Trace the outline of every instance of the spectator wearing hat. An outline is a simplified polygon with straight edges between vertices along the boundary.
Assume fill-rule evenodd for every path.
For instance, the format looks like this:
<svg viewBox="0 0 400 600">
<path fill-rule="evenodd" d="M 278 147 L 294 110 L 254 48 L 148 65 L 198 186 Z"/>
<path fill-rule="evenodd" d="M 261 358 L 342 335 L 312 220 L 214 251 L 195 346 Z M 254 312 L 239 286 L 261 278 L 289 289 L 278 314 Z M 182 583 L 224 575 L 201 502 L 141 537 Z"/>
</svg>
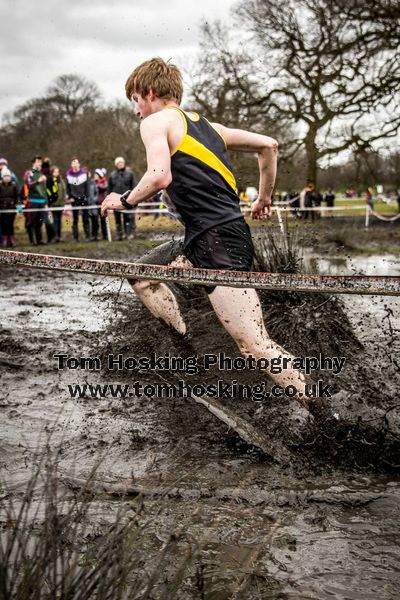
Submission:
<svg viewBox="0 0 400 600">
<path fill-rule="evenodd" d="M 122 194 L 128 190 L 132 190 L 135 186 L 135 178 L 133 172 L 126 167 L 125 159 L 122 157 L 117 157 L 115 160 L 115 165 L 116 169 L 112 171 L 109 180 L 108 193 L 114 192 L 120 194 Z M 118 240 L 123 240 L 127 236 L 129 240 L 133 238 L 136 227 L 134 209 L 127 212 L 123 212 L 123 227 L 122 229 L 121 216 L 121 211 L 114 211 L 116 226 Z"/>
<path fill-rule="evenodd" d="M 100 215 L 100 207 L 107 194 L 108 184 L 106 176 L 107 170 L 104 168 L 97 168 L 94 172 L 93 178 L 95 183 L 97 187 L 97 202 L 99 206 L 98 211 L 99 213 L 101 230 L 103 239 L 105 240 L 107 239 L 107 235 L 106 218 Z"/>
<path fill-rule="evenodd" d="M 3 247 L 11 247 L 15 246 L 14 227 L 15 213 L 2 212 L 2 211 L 15 210 L 18 199 L 18 189 L 16 183 L 12 181 L 11 172 L 7 167 L 3 166 L 1 171 L 0 194 L 0 223 L 1 241 Z"/>
<path fill-rule="evenodd" d="M 5 167 L 10 171 L 11 175 L 11 180 L 16 184 L 18 192 L 20 190 L 20 186 L 19 181 L 17 177 L 8 166 L 8 161 L 6 158 L 2 157 L 1 159 L 0 157 L 0 172 L 2 171 L 3 167 Z M 0 179 L 1 177 L 1 172 L 0 174 Z"/>
</svg>

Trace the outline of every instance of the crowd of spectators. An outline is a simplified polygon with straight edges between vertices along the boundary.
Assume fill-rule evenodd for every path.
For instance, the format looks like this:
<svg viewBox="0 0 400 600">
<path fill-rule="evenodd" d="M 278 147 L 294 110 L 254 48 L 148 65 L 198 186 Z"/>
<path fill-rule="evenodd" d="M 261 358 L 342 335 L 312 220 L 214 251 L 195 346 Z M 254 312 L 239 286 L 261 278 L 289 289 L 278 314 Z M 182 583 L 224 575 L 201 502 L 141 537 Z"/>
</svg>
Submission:
<svg viewBox="0 0 400 600">
<path fill-rule="evenodd" d="M 31 245 L 60 242 L 62 238 L 62 233 L 67 221 L 72 221 L 72 232 L 74 240 L 79 241 L 82 234 L 85 241 L 96 241 L 102 238 L 107 239 L 110 234 L 107 228 L 106 218 L 100 215 L 100 206 L 108 193 L 112 192 L 123 193 L 135 186 L 135 176 L 127 166 L 124 157 L 117 157 L 114 162 L 115 168 L 107 179 L 107 172 L 105 168 L 97 168 L 92 171 L 81 165 L 79 159 L 74 157 L 64 177 L 59 167 L 53 164 L 50 159 L 36 156 L 32 159 L 30 168 L 25 171 L 22 185 L 9 167 L 7 159 L 0 157 L 0 234 L 2 247 L 13 247 L 15 243 L 14 225 L 16 214 L 23 213 L 25 220 L 25 226 Z M 135 207 L 130 211 L 114 212 L 117 240 L 131 239 L 134 237 L 136 228 Z M 79 227 L 80 218 L 82 222 L 82 231 Z"/>
<path fill-rule="evenodd" d="M 115 159 L 114 168 L 108 177 L 106 168 L 96 168 L 92 171 L 81 165 L 79 159 L 74 157 L 64 177 L 59 167 L 53 164 L 50 159 L 35 155 L 31 162 L 31 167 L 25 171 L 22 185 L 14 173 L 9 167 L 7 159 L 0 157 L 0 239 L 2 248 L 15 246 L 14 222 L 17 213 L 23 213 L 27 234 L 32 245 L 61 242 L 63 229 L 72 221 L 72 233 L 74 240 L 79 241 L 82 235 L 85 241 L 110 240 L 111 232 L 107 225 L 107 219 L 100 214 L 100 207 L 107 194 L 113 192 L 121 194 L 135 187 L 135 175 L 127 166 L 124 158 L 120 156 Z M 301 192 L 290 192 L 283 195 L 275 194 L 272 202 L 288 206 L 295 218 L 313 221 L 321 216 L 320 208 L 325 203 L 327 210 L 325 215 L 332 218 L 336 195 L 332 189 L 328 189 L 324 194 L 314 188 L 313 184 L 308 184 Z M 133 239 L 136 231 L 136 215 L 134 206 L 130 211 L 114 211 L 116 240 Z M 169 202 L 161 191 L 148 201 L 145 212 L 152 213 L 154 219 L 167 212 Z M 257 188 L 250 187 L 240 193 L 241 204 L 250 206 L 257 196 Z M 369 187 L 365 195 L 367 204 L 374 209 L 374 191 Z M 397 193 L 398 208 L 400 213 L 400 189 Z M 353 190 L 347 190 L 346 197 L 353 197 Z M 169 208 L 168 214 L 171 219 L 176 216 Z M 82 228 L 78 227 L 81 219 Z"/>
</svg>

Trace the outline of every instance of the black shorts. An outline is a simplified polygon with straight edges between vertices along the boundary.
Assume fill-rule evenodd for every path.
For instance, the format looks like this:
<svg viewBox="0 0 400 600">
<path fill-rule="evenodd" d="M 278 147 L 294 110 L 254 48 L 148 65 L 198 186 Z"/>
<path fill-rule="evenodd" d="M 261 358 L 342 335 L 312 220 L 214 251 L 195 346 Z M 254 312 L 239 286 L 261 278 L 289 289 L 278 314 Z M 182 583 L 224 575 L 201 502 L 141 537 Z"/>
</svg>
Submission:
<svg viewBox="0 0 400 600">
<path fill-rule="evenodd" d="M 161 245 L 152 250 L 135 262 L 142 264 L 168 265 L 179 256 L 186 256 L 195 268 L 248 271 L 252 269 L 254 253 L 254 248 L 249 227 L 243 218 L 240 218 L 210 229 L 198 236 L 184 248 L 183 239 L 172 240 Z M 209 294 L 217 286 L 203 286 Z"/>
</svg>

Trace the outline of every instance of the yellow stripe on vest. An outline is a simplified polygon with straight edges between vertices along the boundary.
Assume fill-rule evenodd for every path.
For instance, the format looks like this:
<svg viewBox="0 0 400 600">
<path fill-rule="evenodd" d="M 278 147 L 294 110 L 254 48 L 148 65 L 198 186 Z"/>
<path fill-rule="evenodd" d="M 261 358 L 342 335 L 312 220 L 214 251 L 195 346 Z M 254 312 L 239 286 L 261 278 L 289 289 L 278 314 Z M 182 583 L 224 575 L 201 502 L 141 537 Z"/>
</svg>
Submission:
<svg viewBox="0 0 400 600">
<path fill-rule="evenodd" d="M 230 170 L 222 163 L 216 155 L 195 139 L 189 135 L 185 135 L 181 142 L 174 152 L 180 151 L 196 158 L 218 172 L 234 191 L 236 191 L 236 181 L 234 176 Z"/>
</svg>

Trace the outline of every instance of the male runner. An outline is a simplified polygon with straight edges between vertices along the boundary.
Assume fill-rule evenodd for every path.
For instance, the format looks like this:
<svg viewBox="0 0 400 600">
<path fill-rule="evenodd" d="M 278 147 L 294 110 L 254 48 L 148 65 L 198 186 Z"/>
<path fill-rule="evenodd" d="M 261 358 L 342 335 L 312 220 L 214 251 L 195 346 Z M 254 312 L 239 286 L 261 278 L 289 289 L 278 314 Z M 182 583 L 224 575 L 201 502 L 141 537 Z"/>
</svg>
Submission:
<svg viewBox="0 0 400 600">
<path fill-rule="evenodd" d="M 257 153 L 260 173 L 259 194 L 252 206 L 252 219 L 264 219 L 271 216 L 271 198 L 275 183 L 278 143 L 270 137 L 209 122 L 197 113 L 184 111 L 179 108 L 183 93 L 182 76 L 177 67 L 157 57 L 138 65 L 126 81 L 126 95 L 134 104 L 136 114 L 141 120 L 140 133 L 146 149 L 147 171 L 126 199 L 115 193 L 108 195 L 101 205 L 101 215 L 106 215 L 108 209 L 119 210 L 151 198 L 162 189 L 166 190 L 185 227 L 184 241 L 173 241 L 158 247 L 139 261 L 149 264 L 180 264 L 202 268 L 251 271 L 254 251 L 249 227 L 241 214 L 235 181 L 228 158 L 227 150 Z M 291 359 L 291 355 L 273 341 L 267 333 L 258 296 L 254 288 L 243 289 L 220 286 L 206 286 L 210 302 L 221 323 L 234 339 L 243 355 L 271 359 L 279 356 Z M 131 284 L 135 292 L 153 315 L 184 335 L 186 328 L 175 296 L 166 284 L 157 281 L 131 280 Z M 289 359 L 287 369 L 278 374 L 266 373 L 281 386 L 294 385 L 298 391 L 297 399 L 305 404 L 305 376 L 293 368 Z"/>
</svg>

